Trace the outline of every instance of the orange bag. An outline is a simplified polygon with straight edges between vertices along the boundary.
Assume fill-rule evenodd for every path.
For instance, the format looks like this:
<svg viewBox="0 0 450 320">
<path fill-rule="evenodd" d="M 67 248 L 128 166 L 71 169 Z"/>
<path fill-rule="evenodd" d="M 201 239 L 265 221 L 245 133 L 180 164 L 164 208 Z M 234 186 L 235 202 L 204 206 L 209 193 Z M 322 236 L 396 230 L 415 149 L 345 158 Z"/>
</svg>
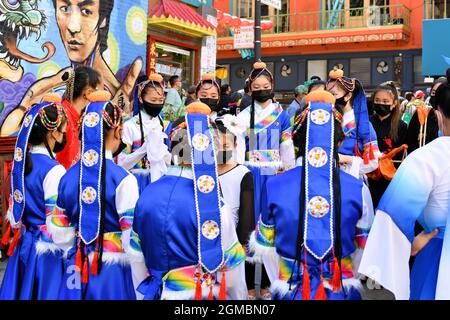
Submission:
<svg viewBox="0 0 450 320">
<path fill-rule="evenodd" d="M 405 144 L 383 155 L 379 160 L 379 168 L 367 176 L 373 180 L 379 180 L 383 178 L 388 181 L 392 180 L 397 170 L 394 165 L 393 158 L 397 156 L 400 152 L 404 152 L 407 150 L 408 146 Z"/>
</svg>

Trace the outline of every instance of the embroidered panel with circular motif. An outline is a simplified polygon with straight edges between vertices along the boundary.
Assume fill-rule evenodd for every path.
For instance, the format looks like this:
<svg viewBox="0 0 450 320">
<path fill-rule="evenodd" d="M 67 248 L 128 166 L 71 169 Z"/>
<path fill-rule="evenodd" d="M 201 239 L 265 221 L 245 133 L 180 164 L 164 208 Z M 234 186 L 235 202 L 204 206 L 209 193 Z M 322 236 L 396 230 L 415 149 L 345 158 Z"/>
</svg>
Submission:
<svg viewBox="0 0 450 320">
<path fill-rule="evenodd" d="M 329 112 L 325 110 L 321 109 L 317 110 L 315 110 L 311 112 L 311 121 L 316 124 L 319 125 L 323 125 L 329 122 L 331 116 Z"/>
<path fill-rule="evenodd" d="M 83 154 L 83 162 L 85 166 L 90 167 L 91 167 L 97 164 L 98 163 L 99 155 L 95 150 L 92 149 L 87 151 Z"/>
<path fill-rule="evenodd" d="M 215 183 L 214 178 L 208 175 L 202 175 L 197 181 L 197 185 L 200 192 L 207 194 L 213 191 L 215 186 Z"/>
<path fill-rule="evenodd" d="M 197 133 L 192 139 L 192 143 L 194 148 L 197 150 L 202 152 L 207 150 L 210 144 L 210 138 L 205 135 L 201 133 Z"/>
<path fill-rule="evenodd" d="M 330 209 L 330 205 L 328 201 L 324 198 L 320 196 L 317 196 L 312 198 L 309 202 L 308 207 L 307 209 L 310 215 L 316 218 L 322 218 L 329 213 Z"/>
<path fill-rule="evenodd" d="M 23 195 L 21 191 L 19 190 L 15 190 L 13 195 L 14 197 L 15 202 L 20 204 L 21 202 L 22 204 L 23 199 Z"/>
<path fill-rule="evenodd" d="M 32 115 L 28 115 L 24 120 L 24 126 L 27 127 L 29 126 L 32 120 Z"/>
<path fill-rule="evenodd" d="M 23 159 L 23 152 L 21 148 L 17 147 L 14 154 L 14 160 L 18 162 L 21 162 Z"/>
<path fill-rule="evenodd" d="M 316 168 L 318 168 L 322 167 L 327 164 L 328 160 L 328 156 L 324 149 L 319 147 L 314 148 L 309 151 L 308 155 L 308 161 L 310 165 Z"/>
<path fill-rule="evenodd" d="M 91 187 L 88 187 L 84 189 L 82 193 L 82 201 L 87 204 L 92 204 L 96 200 L 97 194 L 96 190 L 95 189 Z"/>
<path fill-rule="evenodd" d="M 92 112 L 91 112 L 87 114 L 84 119 L 84 124 L 88 127 L 92 128 L 96 126 L 99 122 L 100 121 L 100 117 L 98 113 Z"/>
<path fill-rule="evenodd" d="M 202 226 L 202 235 L 206 238 L 210 240 L 213 240 L 219 236 L 220 230 L 219 226 L 216 221 L 211 220 L 207 220 L 209 221 L 204 222 Z"/>
</svg>

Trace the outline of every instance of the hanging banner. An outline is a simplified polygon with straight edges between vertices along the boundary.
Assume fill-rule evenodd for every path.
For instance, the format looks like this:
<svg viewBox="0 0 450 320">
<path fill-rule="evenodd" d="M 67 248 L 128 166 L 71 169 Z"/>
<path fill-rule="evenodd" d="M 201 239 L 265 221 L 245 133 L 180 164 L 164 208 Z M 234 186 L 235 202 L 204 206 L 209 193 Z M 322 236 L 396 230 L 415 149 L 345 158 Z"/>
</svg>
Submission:
<svg viewBox="0 0 450 320">
<path fill-rule="evenodd" d="M 203 45 L 201 51 L 201 74 L 210 73 L 214 73 L 216 68 L 217 50 L 217 40 L 216 36 L 208 36 L 203 41 Z M 213 26 L 217 27 L 217 20 L 215 16 L 207 15 L 207 21 L 211 23 Z"/>
<path fill-rule="evenodd" d="M 261 0 L 261 3 L 269 6 L 274 8 L 278 10 L 281 10 L 282 8 L 281 0 Z"/>
<path fill-rule="evenodd" d="M 234 49 L 253 49 L 254 47 L 254 27 L 252 26 L 242 26 L 240 27 L 235 29 L 234 32 Z"/>
</svg>

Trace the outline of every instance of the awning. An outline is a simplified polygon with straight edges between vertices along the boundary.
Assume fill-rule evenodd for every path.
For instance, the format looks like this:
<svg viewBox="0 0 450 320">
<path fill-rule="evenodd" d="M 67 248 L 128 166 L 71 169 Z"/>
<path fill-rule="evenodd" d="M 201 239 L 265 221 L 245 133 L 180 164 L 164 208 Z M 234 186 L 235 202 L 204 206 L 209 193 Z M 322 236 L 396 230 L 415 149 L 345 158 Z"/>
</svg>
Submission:
<svg viewBox="0 0 450 320">
<path fill-rule="evenodd" d="M 215 36 L 216 34 L 216 28 L 193 9 L 193 8 L 185 4 L 177 2 L 173 0 L 162 0 L 153 7 L 149 14 L 148 24 L 174 30 L 194 37 Z"/>
</svg>

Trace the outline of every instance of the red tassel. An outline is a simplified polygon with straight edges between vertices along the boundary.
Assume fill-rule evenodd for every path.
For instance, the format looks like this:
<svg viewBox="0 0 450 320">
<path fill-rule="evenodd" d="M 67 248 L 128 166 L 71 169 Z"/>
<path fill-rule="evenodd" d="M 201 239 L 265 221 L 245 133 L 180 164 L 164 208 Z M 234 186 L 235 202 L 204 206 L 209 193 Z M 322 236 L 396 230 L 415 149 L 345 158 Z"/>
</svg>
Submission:
<svg viewBox="0 0 450 320">
<path fill-rule="evenodd" d="M 317 290 L 315 298 L 315 300 L 327 300 L 327 298 L 323 282 L 323 278 L 321 277 L 320 283 Z"/>
<path fill-rule="evenodd" d="M 79 243 L 76 254 L 76 260 L 75 264 L 77 268 L 76 270 L 77 272 L 81 272 L 82 268 L 82 258 L 81 247 Z"/>
<path fill-rule="evenodd" d="M 335 257 L 334 256 L 333 263 L 333 276 L 331 280 L 330 284 L 332 287 L 333 292 L 337 292 L 340 291 L 341 287 L 341 276 L 340 267 L 338 261 L 339 260 Z"/>
<path fill-rule="evenodd" d="M 372 144 L 371 143 L 369 149 L 370 147 L 369 155 L 370 153 L 370 160 L 374 160 L 375 159 L 374 148 Z"/>
<path fill-rule="evenodd" d="M 98 251 L 96 248 L 94 255 L 93 261 L 91 267 L 91 275 L 97 275 L 98 273 Z"/>
<path fill-rule="evenodd" d="M 225 277 L 226 272 L 222 272 L 222 276 L 220 288 L 218 299 L 221 300 L 225 300 L 227 299 L 226 284 L 226 275 Z"/>
<path fill-rule="evenodd" d="M 321 273 L 320 278 L 320 283 L 317 289 L 316 293 L 315 300 L 327 300 L 326 294 L 324 286 L 323 274 L 323 270 L 322 259 L 320 262 Z"/>
<path fill-rule="evenodd" d="M 303 285 L 302 296 L 302 300 L 309 300 L 311 299 L 311 295 L 310 290 L 311 292 L 310 282 L 310 278 L 307 265 L 305 262 L 303 265 Z"/>
<path fill-rule="evenodd" d="M 208 296 L 208 300 L 213 300 L 213 286 L 211 283 L 210 287 L 210 291 Z"/>
<path fill-rule="evenodd" d="M 201 276 L 199 275 L 197 279 L 195 294 L 194 300 L 202 300 L 202 291 L 201 280 Z"/>
<path fill-rule="evenodd" d="M 88 255 L 86 255 L 85 258 L 83 265 L 82 274 L 82 282 L 83 284 L 87 284 L 88 282 L 88 272 L 89 274 L 88 266 L 89 262 L 88 261 Z"/>
<path fill-rule="evenodd" d="M 17 245 L 19 241 L 21 233 L 21 228 L 19 228 L 15 233 L 12 241 L 9 247 L 7 254 L 8 256 L 12 256 Z"/>
<path fill-rule="evenodd" d="M 6 221 L 7 225 L 5 230 L 5 234 L 4 232 L 1 243 L 3 246 L 7 246 L 9 243 L 9 241 L 11 233 L 11 226 L 9 222 L 10 221 Z"/>
</svg>

